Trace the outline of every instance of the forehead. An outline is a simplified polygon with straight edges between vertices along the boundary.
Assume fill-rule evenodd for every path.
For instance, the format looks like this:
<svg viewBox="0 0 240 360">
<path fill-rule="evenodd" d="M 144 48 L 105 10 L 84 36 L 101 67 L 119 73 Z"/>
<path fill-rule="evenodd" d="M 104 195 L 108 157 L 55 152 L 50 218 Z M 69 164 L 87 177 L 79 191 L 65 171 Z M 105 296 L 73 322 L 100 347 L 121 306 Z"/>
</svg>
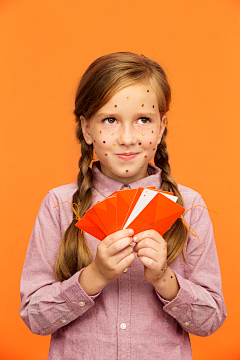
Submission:
<svg viewBox="0 0 240 360">
<path fill-rule="evenodd" d="M 146 106 L 155 105 L 155 108 L 157 108 L 157 98 L 155 93 L 153 89 L 150 84 L 135 84 L 133 85 L 127 86 L 115 93 L 111 98 L 101 109 L 102 110 L 117 105 L 118 108 L 124 106 L 124 108 L 133 106 L 142 106 L 143 103 Z"/>
</svg>

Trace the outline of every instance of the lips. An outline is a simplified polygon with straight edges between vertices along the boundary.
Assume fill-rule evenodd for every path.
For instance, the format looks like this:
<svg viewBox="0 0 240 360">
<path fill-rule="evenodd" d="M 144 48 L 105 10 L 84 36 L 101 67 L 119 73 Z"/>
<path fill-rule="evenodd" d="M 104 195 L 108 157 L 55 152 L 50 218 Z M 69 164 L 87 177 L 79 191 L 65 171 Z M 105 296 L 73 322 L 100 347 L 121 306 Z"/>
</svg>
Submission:
<svg viewBox="0 0 240 360">
<path fill-rule="evenodd" d="M 125 156 L 137 155 L 139 153 L 135 153 L 131 152 L 130 153 L 126 153 L 118 154 L 116 155 Z"/>
<path fill-rule="evenodd" d="M 139 153 L 123 153 L 121 154 L 116 154 L 117 157 L 123 160 L 130 160 L 136 157 Z"/>
</svg>

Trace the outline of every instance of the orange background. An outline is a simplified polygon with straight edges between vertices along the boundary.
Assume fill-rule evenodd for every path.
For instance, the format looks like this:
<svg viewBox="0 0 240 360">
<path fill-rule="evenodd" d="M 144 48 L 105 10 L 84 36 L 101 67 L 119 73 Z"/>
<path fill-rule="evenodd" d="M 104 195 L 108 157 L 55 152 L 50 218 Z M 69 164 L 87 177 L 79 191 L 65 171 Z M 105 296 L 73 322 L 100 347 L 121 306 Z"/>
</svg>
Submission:
<svg viewBox="0 0 240 360">
<path fill-rule="evenodd" d="M 206 338 L 191 336 L 194 360 L 236 360 L 240 358 L 240 315 L 238 302 L 240 295 L 239 239 L 240 205 L 239 191 L 240 177 L 240 123 L 239 118 L 240 50 L 240 2 L 232 0 L 121 0 L 117 1 L 101 0 L 40 0 L 6 0 L 0 2 L 0 53 L 1 165 L 1 237 L 0 286 L 1 298 L 0 356 L 1 360 L 41 360 L 47 358 L 50 336 L 44 337 L 31 334 L 18 314 L 20 304 L 19 283 L 30 234 L 42 199 L 51 188 L 75 181 L 78 170 L 79 146 L 75 140 L 73 111 L 75 90 L 80 76 L 94 59 L 104 54 L 117 51 L 130 51 L 152 57 L 161 63 L 168 73 L 173 92 L 172 107 L 169 116 L 169 128 L 168 145 L 173 175 L 179 183 L 186 185 L 200 192 L 209 208 L 217 211 L 220 215 L 210 213 L 213 222 L 223 281 L 224 294 L 229 315 L 223 326 L 214 334 Z"/>
</svg>

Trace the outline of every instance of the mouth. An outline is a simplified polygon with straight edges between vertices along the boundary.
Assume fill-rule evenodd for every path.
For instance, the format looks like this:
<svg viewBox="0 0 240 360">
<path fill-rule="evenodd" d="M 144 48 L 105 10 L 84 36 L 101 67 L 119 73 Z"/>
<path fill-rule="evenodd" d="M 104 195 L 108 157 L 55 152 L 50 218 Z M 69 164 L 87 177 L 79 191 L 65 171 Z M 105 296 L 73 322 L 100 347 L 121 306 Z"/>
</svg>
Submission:
<svg viewBox="0 0 240 360">
<path fill-rule="evenodd" d="M 136 157 L 139 153 L 135 153 L 131 152 L 130 154 L 130 152 L 128 153 L 116 154 L 117 157 L 123 160 L 130 160 Z"/>
</svg>

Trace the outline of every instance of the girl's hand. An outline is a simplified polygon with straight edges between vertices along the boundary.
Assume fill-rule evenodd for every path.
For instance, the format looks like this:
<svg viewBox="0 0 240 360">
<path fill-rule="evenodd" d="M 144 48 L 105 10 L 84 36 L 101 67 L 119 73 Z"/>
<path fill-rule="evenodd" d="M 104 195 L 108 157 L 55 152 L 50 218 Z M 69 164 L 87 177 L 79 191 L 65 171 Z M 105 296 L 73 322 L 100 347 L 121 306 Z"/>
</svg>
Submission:
<svg viewBox="0 0 240 360">
<path fill-rule="evenodd" d="M 159 233 L 154 230 L 146 230 L 134 236 L 133 241 L 137 243 L 134 248 L 134 250 L 139 258 L 139 259 L 144 266 L 144 275 L 147 281 L 153 284 L 162 277 L 167 266 L 167 244 L 163 238 Z"/>
<path fill-rule="evenodd" d="M 106 284 L 111 281 L 119 277 L 123 273 L 124 269 L 130 265 L 135 259 L 135 255 L 133 252 L 133 247 L 129 245 L 133 242 L 132 234 L 135 232 L 131 229 L 125 229 L 116 232 L 108 236 L 102 241 L 98 245 L 95 259 L 92 264 L 93 268 L 97 275 L 101 277 Z"/>
</svg>

